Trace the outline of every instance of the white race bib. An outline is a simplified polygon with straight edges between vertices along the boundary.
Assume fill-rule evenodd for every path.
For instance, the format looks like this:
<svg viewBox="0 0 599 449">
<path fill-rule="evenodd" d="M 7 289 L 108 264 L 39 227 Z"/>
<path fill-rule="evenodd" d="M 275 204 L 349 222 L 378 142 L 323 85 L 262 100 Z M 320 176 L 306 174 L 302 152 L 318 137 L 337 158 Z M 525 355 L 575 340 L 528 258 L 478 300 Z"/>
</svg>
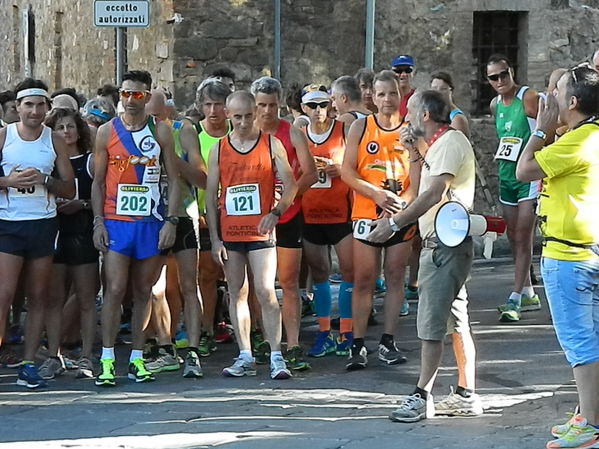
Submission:
<svg viewBox="0 0 599 449">
<path fill-rule="evenodd" d="M 365 240 L 368 235 L 371 231 L 372 220 L 368 219 L 361 219 L 353 222 L 353 237 L 357 239 Z"/>
<path fill-rule="evenodd" d="M 37 198 L 42 197 L 47 198 L 47 188 L 43 185 L 37 184 L 27 188 L 9 188 L 8 192 L 11 197 L 16 198 Z"/>
<path fill-rule="evenodd" d="M 227 187 L 225 195 L 225 206 L 227 215 L 234 216 L 261 215 L 259 184 L 242 184 L 244 185 L 239 185 Z"/>
<path fill-rule="evenodd" d="M 149 216 L 151 212 L 151 204 L 152 194 L 149 186 L 141 184 L 119 184 L 117 187 L 117 200 L 116 215 L 134 216 Z"/>
<path fill-rule="evenodd" d="M 320 170 L 316 173 L 318 174 L 318 178 L 317 182 L 312 185 L 311 188 L 320 189 L 326 189 L 331 188 L 332 183 L 331 179 L 324 170 Z"/>
<path fill-rule="evenodd" d="M 497 159 L 515 162 L 517 161 L 522 147 L 523 140 L 518 137 L 502 137 L 500 141 L 497 151 L 495 155 L 495 159 Z"/>
</svg>

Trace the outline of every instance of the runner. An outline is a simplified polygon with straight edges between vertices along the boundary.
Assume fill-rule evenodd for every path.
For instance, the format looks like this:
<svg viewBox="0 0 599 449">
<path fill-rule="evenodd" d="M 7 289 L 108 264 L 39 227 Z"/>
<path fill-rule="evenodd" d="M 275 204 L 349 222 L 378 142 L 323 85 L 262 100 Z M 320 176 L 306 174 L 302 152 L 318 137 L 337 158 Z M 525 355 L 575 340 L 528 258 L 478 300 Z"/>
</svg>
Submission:
<svg viewBox="0 0 599 449">
<path fill-rule="evenodd" d="M 230 312 L 240 350 L 239 356 L 233 365 L 223 370 L 223 375 L 236 377 L 256 374 L 255 362 L 251 352 L 250 339 L 250 317 L 248 303 L 247 268 L 251 269 L 256 296 L 261 305 L 266 336 L 271 348 L 270 361 L 270 374 L 272 379 L 285 379 L 291 377 L 281 353 L 281 315 L 274 289 L 276 263 L 273 234 L 276 223 L 292 203 L 296 193 L 297 187 L 283 147 L 279 140 L 259 130 L 254 121 L 256 113 L 256 102 L 252 94 L 244 91 L 238 91 L 227 98 L 227 116 L 232 122 L 234 129 L 230 136 L 214 145 L 211 151 L 206 196 L 207 215 L 214 259 L 225 269 L 230 297 Z M 275 206 L 274 174 L 276 168 L 284 187 L 280 202 Z"/>
<path fill-rule="evenodd" d="M 400 229 L 385 243 L 377 244 L 364 240 L 370 231 L 370 222 L 382 216 L 388 217 L 403 207 L 415 196 L 410 182 L 408 152 L 399 142 L 399 130 L 402 125 L 399 109 L 400 96 L 397 78 L 393 72 L 386 70 L 377 74 L 374 79 L 374 100 L 379 112 L 354 122 L 351 127 L 347 142 L 347 148 L 342 167 L 342 178 L 354 191 L 354 201 L 352 209 L 353 231 L 353 258 L 361 263 L 354 263 L 354 283 L 352 299 L 353 333 L 354 338 L 347 366 L 348 370 L 365 368 L 367 364 L 367 350 L 364 343 L 375 281 L 383 247 L 385 251 L 384 270 L 387 285 L 384 330 L 378 348 L 378 359 L 388 364 L 404 363 L 406 359 L 395 346 L 394 336 L 397 329 L 397 320 L 404 300 L 403 285 L 406 264 L 411 250 L 411 239 L 417 230 L 413 224 Z"/>
<path fill-rule="evenodd" d="M 400 55 L 393 59 L 391 63 L 391 68 L 398 76 L 401 100 L 399 108 L 400 116 L 405 119 L 407 113 L 407 103 L 410 97 L 414 94 L 416 90 L 412 85 L 414 68 L 414 61 L 411 55 Z"/>
<path fill-rule="evenodd" d="M 235 85 L 236 77 L 235 73 L 227 67 L 222 67 L 215 70 L 211 73 L 210 78 L 214 78 L 220 81 L 228 87 L 231 92 L 234 92 L 236 89 Z"/>
<path fill-rule="evenodd" d="M 17 112 L 21 121 L 0 129 L 0 158 L 3 175 L 0 179 L 0 278 L 0 323 L 6 323 L 8 311 L 16 291 L 20 273 L 24 271 L 27 282 L 28 309 L 25 336 L 25 350 L 23 363 L 19 369 L 17 384 L 29 388 L 38 388 L 46 385 L 39 375 L 34 360 L 44 327 L 44 315 L 51 275 L 55 241 L 58 229 L 55 196 L 72 200 L 75 194 L 74 178 L 64 139 L 42 123 L 50 107 L 47 85 L 41 81 L 28 78 L 15 87 Z"/>
<path fill-rule="evenodd" d="M 16 105 L 16 97 L 15 92 L 9 90 L 0 93 L 0 105 L 3 111 L 3 117 L 2 122 L 6 125 L 16 122 L 20 120 L 20 116 L 17 110 Z"/>
<path fill-rule="evenodd" d="M 178 174 L 171 131 L 166 124 L 158 122 L 146 114 L 144 108 L 150 97 L 151 75 L 144 71 L 131 71 L 124 74 L 120 94 L 125 113 L 99 128 L 94 155 L 95 176 L 92 186 L 92 203 L 94 214 L 94 245 L 103 252 L 106 281 L 102 312 L 102 341 L 101 370 L 95 381 L 98 386 L 115 386 L 114 343 L 119 327 L 121 305 L 130 278 L 133 305 L 132 326 L 132 349 L 129 362 L 128 377 L 137 382 L 155 381 L 154 375 L 147 370 L 142 356 L 144 343 L 143 326 L 150 302 L 151 288 L 158 277 L 161 264 L 160 250 L 172 247 L 175 240 L 179 194 Z M 169 188 L 168 213 L 165 213 L 159 187 L 161 164 L 166 169 Z"/>
<path fill-rule="evenodd" d="M 346 134 L 349 129 L 349 127 L 355 120 L 366 117 L 372 113 L 362 102 L 362 95 L 358 84 L 354 77 L 345 75 L 337 79 L 332 83 L 331 90 L 332 93 L 331 98 L 332 102 L 338 113 L 337 119 L 346 125 Z"/>
<path fill-rule="evenodd" d="M 314 160 L 308 148 L 308 140 L 303 132 L 278 118 L 279 105 L 282 100 L 282 89 L 279 81 L 270 77 L 262 77 L 252 83 L 252 92 L 256 98 L 257 112 L 257 125 L 261 131 L 272 135 L 281 141 L 287 153 L 287 158 L 296 178 L 298 190 L 293 203 L 280 218 L 276 226 L 277 244 L 277 277 L 283 291 L 282 315 L 287 339 L 287 360 L 292 369 L 303 370 L 310 367 L 303 357 L 303 351 L 299 344 L 299 338 L 301 315 L 301 304 L 299 294 L 299 280 L 302 252 L 302 230 L 303 218 L 301 212 L 301 195 L 313 185 L 318 179 Z"/>
<path fill-rule="evenodd" d="M 319 325 L 319 332 L 315 342 L 308 352 L 308 356 L 319 357 L 332 353 L 347 356 L 352 340 L 351 298 L 353 285 L 352 248 L 350 213 L 350 189 L 340 178 L 340 169 L 345 149 L 345 135 L 343 122 L 330 119 L 327 112 L 331 104 L 329 93 L 319 91 L 304 94 L 301 103 L 310 120 L 310 125 L 304 129 L 309 141 L 309 147 L 318 167 L 318 182 L 305 192 L 302 198 L 302 207 L 305 221 L 304 228 L 304 253 L 312 274 L 315 310 Z M 339 291 L 338 305 L 340 316 L 340 337 L 336 340 L 331 333 L 331 302 L 329 245 L 334 246 L 339 259 L 342 280 Z M 353 78 L 347 77 L 355 84 Z"/>
<path fill-rule="evenodd" d="M 514 80 L 514 74 L 507 57 L 500 55 L 492 55 L 487 64 L 487 77 L 491 86 L 499 94 L 491 102 L 491 112 L 495 118 L 497 134 L 500 141 L 495 157 L 498 162 L 499 176 L 499 199 L 503 207 L 503 214 L 507 228 L 507 234 L 515 261 L 514 287 L 505 304 L 498 307 L 500 314 L 499 319 L 503 322 L 519 321 L 521 312 L 541 309 L 540 299 L 534 292 L 530 277 L 530 271 L 535 220 L 534 210 L 539 191 L 539 181 L 523 183 L 517 180 L 515 175 L 516 165 L 521 151 L 525 146 L 535 126 L 538 103 L 537 93 L 526 86 L 518 86 Z"/>
<path fill-rule="evenodd" d="M 460 131 L 470 140 L 470 133 L 468 119 L 462 110 L 457 107 L 453 101 L 453 95 L 454 85 L 451 77 L 448 73 L 439 71 L 434 73 L 431 77 L 431 83 L 430 88 L 441 93 L 450 106 L 449 120 L 451 121 L 450 126 L 454 129 Z"/>
<path fill-rule="evenodd" d="M 361 92 L 362 100 L 363 105 L 369 110 L 373 113 L 377 113 L 377 108 L 373 100 L 373 81 L 375 74 L 373 70 L 368 68 L 361 68 L 355 73 L 354 78 L 357 82 Z"/>
</svg>

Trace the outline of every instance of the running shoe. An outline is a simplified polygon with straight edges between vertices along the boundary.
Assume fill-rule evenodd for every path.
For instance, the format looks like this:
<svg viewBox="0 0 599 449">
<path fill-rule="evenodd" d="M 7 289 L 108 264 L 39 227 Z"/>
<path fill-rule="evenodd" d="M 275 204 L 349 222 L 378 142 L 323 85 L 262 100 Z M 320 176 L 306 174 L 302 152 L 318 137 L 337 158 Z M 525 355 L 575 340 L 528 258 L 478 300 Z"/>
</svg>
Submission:
<svg viewBox="0 0 599 449">
<path fill-rule="evenodd" d="M 235 363 L 229 367 L 224 368 L 222 374 L 226 377 L 233 377 L 252 376 L 256 376 L 256 364 L 252 361 L 247 360 L 240 357 L 236 359 Z"/>
<path fill-rule="evenodd" d="M 428 394 L 428 399 L 423 399 L 419 393 L 414 393 L 414 394 L 407 396 L 397 409 L 393 411 L 389 417 L 392 421 L 410 423 L 420 421 L 426 418 L 432 418 L 435 414 L 435 409 L 432 395 Z"/>
<path fill-rule="evenodd" d="M 227 325 L 223 320 L 222 322 L 218 323 L 215 330 L 214 339 L 218 344 L 226 343 L 230 343 L 234 341 L 234 331 L 231 325 Z"/>
<path fill-rule="evenodd" d="M 291 372 L 287 368 L 285 361 L 282 356 L 277 355 L 272 358 L 270 364 L 270 375 L 272 379 L 282 380 L 287 379 L 291 377 Z"/>
<path fill-rule="evenodd" d="M 36 367 L 34 363 L 23 363 L 19 368 L 16 384 L 20 386 L 24 386 L 30 389 L 35 389 L 48 386 L 45 380 L 41 378 Z"/>
<path fill-rule="evenodd" d="M 586 419 L 579 415 L 576 415 L 571 421 L 570 429 L 560 438 L 550 441 L 546 445 L 546 449 L 563 448 L 599 448 L 599 429 L 593 426 L 589 425 Z"/>
<path fill-rule="evenodd" d="M 175 345 L 177 349 L 181 349 L 185 348 L 189 346 L 189 342 L 187 333 L 186 333 L 185 329 L 181 328 L 179 329 L 178 329 L 175 335 Z"/>
<path fill-rule="evenodd" d="M 406 363 L 407 359 L 399 350 L 396 346 L 394 341 L 388 346 L 383 344 L 379 344 L 378 349 L 378 359 L 388 365 L 393 365 Z"/>
<path fill-rule="evenodd" d="M 93 378 L 93 362 L 89 358 L 85 357 L 81 357 L 77 362 L 78 367 L 76 375 L 76 378 Z"/>
<path fill-rule="evenodd" d="M 343 334 L 336 340 L 336 349 L 335 353 L 339 356 L 348 356 L 351 346 L 353 342 L 353 335 L 352 331 L 347 333 Z"/>
<path fill-rule="evenodd" d="M 202 357 L 207 357 L 217 350 L 216 342 L 214 336 L 210 335 L 204 331 L 200 337 L 198 349 L 199 355 Z"/>
<path fill-rule="evenodd" d="M 539 296 L 534 294 L 531 298 L 523 294 L 521 297 L 521 302 L 520 311 L 523 312 L 541 310 L 541 304 Z"/>
<path fill-rule="evenodd" d="M 572 417 L 564 424 L 556 425 L 551 428 L 551 434 L 556 438 L 561 438 L 567 433 L 575 419 L 579 414 L 579 406 L 577 405 L 573 413 L 568 413 Z"/>
<path fill-rule="evenodd" d="M 365 346 L 363 346 L 358 349 L 352 346 L 350 349 L 348 361 L 346 365 L 346 369 L 350 371 L 356 370 L 363 369 L 367 366 L 368 360 L 367 356 L 368 354 L 367 350 Z"/>
<path fill-rule="evenodd" d="M 22 359 L 19 357 L 5 346 L 0 348 L 0 367 L 11 368 L 18 368 L 22 363 Z"/>
<path fill-rule="evenodd" d="M 409 314 L 409 304 L 407 300 L 408 299 L 405 299 L 400 310 L 399 315 L 401 317 L 410 315 Z"/>
<path fill-rule="evenodd" d="M 418 301 L 419 297 L 418 294 L 418 290 L 417 288 L 413 289 L 406 285 L 404 289 L 404 296 L 406 301 Z"/>
<path fill-rule="evenodd" d="M 116 384 L 115 376 L 114 359 L 105 358 L 100 360 L 101 368 L 100 374 L 96 377 L 95 384 L 97 386 L 115 386 Z"/>
<path fill-rule="evenodd" d="M 159 356 L 159 346 L 157 341 L 155 338 L 151 338 L 146 340 L 143 351 L 143 358 L 146 360 L 152 360 Z"/>
<path fill-rule="evenodd" d="M 329 354 L 335 353 L 336 349 L 336 342 L 334 338 L 329 331 L 322 331 L 317 334 L 316 340 L 308 352 L 307 355 L 311 357 L 323 357 Z"/>
<path fill-rule="evenodd" d="M 129 362 L 128 374 L 128 378 L 135 381 L 136 383 L 149 382 L 157 380 L 153 373 L 149 371 L 146 367 L 143 358 L 136 358 Z M 177 370 L 179 365 L 177 361 Z"/>
<path fill-rule="evenodd" d="M 153 360 L 149 361 L 145 363 L 145 368 L 149 371 L 153 373 L 157 373 L 167 371 L 177 371 L 180 367 L 178 357 L 167 352 L 164 348 L 160 348 L 158 357 Z"/>
<path fill-rule="evenodd" d="M 285 359 L 289 367 L 293 370 L 298 371 L 302 371 L 307 370 L 311 368 L 310 364 L 304 359 L 304 354 L 302 348 L 298 345 L 292 347 L 287 350 Z"/>
<path fill-rule="evenodd" d="M 203 373 L 201 365 L 199 359 L 198 355 L 195 349 L 189 348 L 187 353 L 184 364 L 183 375 L 184 378 L 199 378 L 203 377 Z"/>
<path fill-rule="evenodd" d="M 258 343 L 253 352 L 255 359 L 255 364 L 268 364 L 270 359 L 270 345 L 267 341 L 263 341 Z"/>
<path fill-rule="evenodd" d="M 474 393 L 467 398 L 460 395 L 454 392 L 453 387 L 450 387 L 450 392 L 448 396 L 437 403 L 434 407 L 437 415 L 456 416 L 477 416 L 483 414 L 482 402 L 479 395 Z"/>
<path fill-rule="evenodd" d="M 500 314 L 499 321 L 504 322 L 516 322 L 520 320 L 521 315 L 520 311 L 520 307 L 516 301 L 509 300 L 503 305 L 498 307 Z"/>
<path fill-rule="evenodd" d="M 314 308 L 313 293 L 303 291 L 300 295 L 301 305 L 301 317 L 312 316 L 314 315 Z"/>
<path fill-rule="evenodd" d="M 38 371 L 40 377 L 45 380 L 49 380 L 53 379 L 63 373 L 66 369 L 62 360 L 60 356 L 56 357 L 52 356 L 54 357 L 50 357 L 43 362 Z"/>
<path fill-rule="evenodd" d="M 375 290 L 374 292 L 375 296 L 378 295 L 382 294 L 386 292 L 386 284 L 384 279 L 380 278 L 378 278 L 375 283 Z"/>
</svg>

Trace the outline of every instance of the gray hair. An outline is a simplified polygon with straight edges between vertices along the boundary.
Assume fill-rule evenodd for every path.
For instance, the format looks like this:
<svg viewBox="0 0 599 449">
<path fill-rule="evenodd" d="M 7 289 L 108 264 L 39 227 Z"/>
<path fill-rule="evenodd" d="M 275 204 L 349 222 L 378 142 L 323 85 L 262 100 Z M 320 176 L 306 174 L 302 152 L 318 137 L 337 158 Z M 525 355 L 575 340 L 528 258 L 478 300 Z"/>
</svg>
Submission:
<svg viewBox="0 0 599 449">
<path fill-rule="evenodd" d="M 452 122 L 449 118 L 450 110 L 450 106 L 443 95 L 439 92 L 434 90 L 427 90 L 425 91 L 416 93 L 414 99 L 418 104 L 419 109 L 424 112 L 428 112 L 432 121 L 441 124 L 449 124 Z"/>
<path fill-rule="evenodd" d="M 331 88 L 337 90 L 342 94 L 346 95 L 351 103 L 357 103 L 361 102 L 361 92 L 358 83 L 354 77 L 347 75 L 340 77 L 333 82 Z"/>
<path fill-rule="evenodd" d="M 282 88 L 281 83 L 276 79 L 268 76 L 264 76 L 252 82 L 251 88 L 251 92 L 255 97 L 259 93 L 267 94 L 268 95 L 272 94 L 276 94 L 279 101 L 282 97 Z"/>
<path fill-rule="evenodd" d="M 218 79 L 214 77 L 209 77 L 203 81 L 198 87 L 196 93 L 196 100 L 199 105 L 203 104 L 207 98 L 217 101 L 221 101 L 224 103 L 229 95 L 232 93 L 228 86 Z"/>
</svg>

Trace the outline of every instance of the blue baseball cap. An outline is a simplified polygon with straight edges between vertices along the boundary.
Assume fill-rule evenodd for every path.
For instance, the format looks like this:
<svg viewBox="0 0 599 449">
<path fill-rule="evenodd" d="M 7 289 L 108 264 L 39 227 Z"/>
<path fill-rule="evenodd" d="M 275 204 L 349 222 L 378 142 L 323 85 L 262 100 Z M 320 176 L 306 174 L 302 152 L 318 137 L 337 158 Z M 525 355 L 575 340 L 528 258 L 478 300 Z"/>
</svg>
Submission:
<svg viewBox="0 0 599 449">
<path fill-rule="evenodd" d="M 408 66 L 413 67 L 414 65 L 414 61 L 412 57 L 408 55 L 401 55 L 394 58 L 391 62 L 391 67 L 402 66 Z"/>
</svg>

